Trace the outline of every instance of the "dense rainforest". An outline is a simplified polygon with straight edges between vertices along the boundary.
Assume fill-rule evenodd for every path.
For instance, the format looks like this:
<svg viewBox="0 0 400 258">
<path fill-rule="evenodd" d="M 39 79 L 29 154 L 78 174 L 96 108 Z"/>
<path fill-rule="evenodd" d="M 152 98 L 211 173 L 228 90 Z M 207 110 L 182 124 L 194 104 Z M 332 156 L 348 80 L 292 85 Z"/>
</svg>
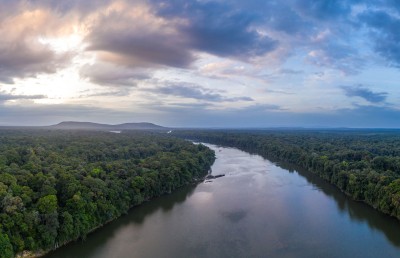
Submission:
<svg viewBox="0 0 400 258">
<path fill-rule="evenodd" d="M 0 258 L 12 257 L 25 250 L 40 253 L 80 238 L 85 238 L 88 233 L 100 226 L 127 212 L 130 208 L 152 198 L 172 191 L 177 188 L 200 179 L 207 173 L 215 158 L 214 152 L 201 144 L 195 145 L 190 142 L 158 133 L 129 131 L 119 134 L 108 132 L 48 130 L 4 130 L 0 131 Z"/>
<path fill-rule="evenodd" d="M 273 161 L 292 163 L 313 172 L 337 187 L 355 200 L 363 201 L 384 213 L 400 218 L 400 130 L 364 130 L 321 130 L 317 131 L 307 130 L 287 130 L 275 131 L 271 130 L 257 131 L 242 131 L 238 130 L 224 131 L 215 130 L 201 131 L 177 131 L 173 133 L 177 136 L 204 142 L 239 148 L 245 151 L 258 154 Z"/>
</svg>

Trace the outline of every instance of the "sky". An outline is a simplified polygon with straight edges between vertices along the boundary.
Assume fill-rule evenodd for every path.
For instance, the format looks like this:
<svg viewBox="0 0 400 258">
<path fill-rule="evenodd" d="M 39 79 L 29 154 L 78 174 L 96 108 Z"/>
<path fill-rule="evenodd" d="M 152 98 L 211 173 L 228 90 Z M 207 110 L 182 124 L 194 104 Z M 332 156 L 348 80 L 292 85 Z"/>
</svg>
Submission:
<svg viewBox="0 0 400 258">
<path fill-rule="evenodd" d="M 156 0 L 67 0 L 0 0 L 0 125 L 48 125 L 66 121 L 86 121 L 115 124 L 129 122 L 149 122 L 172 127 L 237 127 L 241 128 L 264 127 L 339 127 L 400 128 L 400 0 L 281 0 L 277 1 L 253 0 L 199 0 L 195 1 L 173 0 L 166 1 Z"/>
</svg>

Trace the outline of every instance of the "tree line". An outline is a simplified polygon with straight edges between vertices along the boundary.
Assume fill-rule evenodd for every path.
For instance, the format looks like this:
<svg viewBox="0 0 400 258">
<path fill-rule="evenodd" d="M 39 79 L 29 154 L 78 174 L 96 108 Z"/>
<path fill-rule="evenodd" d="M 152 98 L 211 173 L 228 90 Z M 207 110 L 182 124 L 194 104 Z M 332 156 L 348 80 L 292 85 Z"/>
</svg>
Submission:
<svg viewBox="0 0 400 258">
<path fill-rule="evenodd" d="M 275 130 L 253 131 L 237 130 L 223 131 L 219 130 L 199 131 L 175 131 L 176 136 L 227 146 L 235 147 L 251 153 L 255 153 L 274 161 L 287 162 L 298 165 L 316 174 L 337 187 L 346 194 L 356 200 L 364 202 L 384 213 L 400 219 L 400 131 L 395 130 L 290 130 L 273 131 Z"/>
<path fill-rule="evenodd" d="M 207 173 L 215 158 L 214 152 L 203 145 L 196 145 L 184 140 L 166 136 L 159 133 L 141 132 L 137 131 L 118 134 L 105 132 L 41 130 L 4 130 L 0 131 L 0 258 L 12 257 L 23 251 L 41 252 L 53 249 L 70 241 L 85 238 L 88 233 L 125 213 L 132 207 L 152 198 L 171 192 L 175 189 L 200 179 Z"/>
</svg>

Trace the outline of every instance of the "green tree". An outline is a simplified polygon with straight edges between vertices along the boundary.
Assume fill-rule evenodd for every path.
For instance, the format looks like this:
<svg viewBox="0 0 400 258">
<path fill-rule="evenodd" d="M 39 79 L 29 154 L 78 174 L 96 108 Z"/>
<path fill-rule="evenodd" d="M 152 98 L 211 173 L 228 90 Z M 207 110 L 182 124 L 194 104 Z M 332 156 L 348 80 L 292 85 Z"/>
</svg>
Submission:
<svg viewBox="0 0 400 258">
<path fill-rule="evenodd" d="M 9 240 L 8 236 L 0 231 L 0 258 L 10 258 L 14 257 L 13 248 Z"/>
</svg>

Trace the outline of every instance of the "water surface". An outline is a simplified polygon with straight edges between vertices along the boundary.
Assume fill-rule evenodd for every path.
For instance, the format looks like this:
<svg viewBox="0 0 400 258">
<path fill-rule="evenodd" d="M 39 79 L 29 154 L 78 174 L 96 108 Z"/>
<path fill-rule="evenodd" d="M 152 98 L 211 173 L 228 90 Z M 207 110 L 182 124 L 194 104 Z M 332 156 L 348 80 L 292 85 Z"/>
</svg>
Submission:
<svg viewBox="0 0 400 258">
<path fill-rule="evenodd" d="M 226 174 L 226 176 L 201 184 L 181 189 L 170 195 L 159 198 L 132 209 L 128 214 L 89 235 L 85 241 L 69 244 L 49 254 L 45 258 L 68 257 L 112 258 L 145 257 L 400 257 L 400 222 L 376 211 L 362 203 L 351 201 L 335 188 L 312 174 L 284 164 L 277 165 L 257 155 L 253 155 L 236 149 L 207 145 L 216 151 L 217 159 L 211 170 L 214 175 Z"/>
</svg>

